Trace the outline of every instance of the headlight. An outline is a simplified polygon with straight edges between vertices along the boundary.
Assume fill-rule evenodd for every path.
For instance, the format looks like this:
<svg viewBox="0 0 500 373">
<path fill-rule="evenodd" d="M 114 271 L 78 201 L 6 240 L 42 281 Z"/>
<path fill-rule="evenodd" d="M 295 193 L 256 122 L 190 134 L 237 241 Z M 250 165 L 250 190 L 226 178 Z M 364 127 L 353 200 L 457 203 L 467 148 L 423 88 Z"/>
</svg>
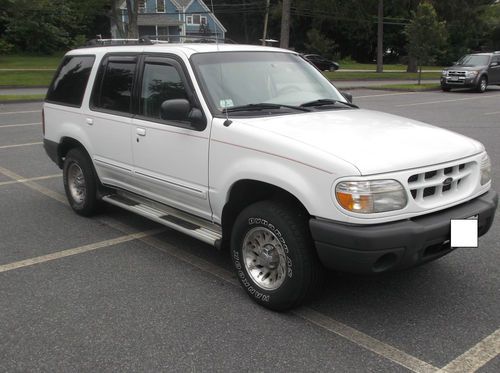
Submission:
<svg viewBox="0 0 500 373">
<path fill-rule="evenodd" d="M 445 77 L 448 75 L 448 71 L 446 70 L 442 70 L 442 76 Z"/>
<path fill-rule="evenodd" d="M 372 181 L 346 181 L 338 183 L 335 190 L 337 200 L 342 207 L 348 211 L 367 214 L 372 213 L 377 213 L 401 209 L 405 207 L 407 203 L 407 195 L 402 185 L 398 182 L 394 180 L 374 180 Z"/>
<path fill-rule="evenodd" d="M 466 77 L 471 78 L 473 78 L 477 76 L 478 75 L 478 71 L 467 71 L 466 73 Z"/>
<path fill-rule="evenodd" d="M 481 185 L 485 185 L 487 183 L 491 180 L 491 163 L 489 158 L 486 152 L 481 160 L 480 172 L 481 170 Z"/>
</svg>

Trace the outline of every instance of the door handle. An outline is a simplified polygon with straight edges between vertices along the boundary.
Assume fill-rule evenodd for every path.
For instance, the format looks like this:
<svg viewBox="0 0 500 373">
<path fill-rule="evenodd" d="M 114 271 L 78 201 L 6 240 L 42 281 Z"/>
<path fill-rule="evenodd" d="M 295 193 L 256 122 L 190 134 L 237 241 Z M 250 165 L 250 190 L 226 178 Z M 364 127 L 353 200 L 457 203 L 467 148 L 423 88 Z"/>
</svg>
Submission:
<svg viewBox="0 0 500 373">
<path fill-rule="evenodd" d="M 136 128 L 136 131 L 137 135 L 141 136 L 145 136 L 146 134 L 146 129 L 142 128 Z"/>
<path fill-rule="evenodd" d="M 93 123 L 94 123 L 92 118 L 86 118 L 86 123 L 89 125 L 93 125 Z"/>
</svg>

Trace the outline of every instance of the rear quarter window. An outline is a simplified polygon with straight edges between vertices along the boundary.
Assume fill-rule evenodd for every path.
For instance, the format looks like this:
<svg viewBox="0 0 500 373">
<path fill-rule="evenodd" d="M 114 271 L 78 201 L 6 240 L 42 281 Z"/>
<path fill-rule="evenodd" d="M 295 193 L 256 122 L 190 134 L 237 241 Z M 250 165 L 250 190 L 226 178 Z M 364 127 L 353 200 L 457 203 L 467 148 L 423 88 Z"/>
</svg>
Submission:
<svg viewBox="0 0 500 373">
<path fill-rule="evenodd" d="M 48 91 L 46 101 L 59 104 L 77 107 L 81 106 L 89 77 L 95 60 L 95 56 L 65 56 Z"/>
</svg>

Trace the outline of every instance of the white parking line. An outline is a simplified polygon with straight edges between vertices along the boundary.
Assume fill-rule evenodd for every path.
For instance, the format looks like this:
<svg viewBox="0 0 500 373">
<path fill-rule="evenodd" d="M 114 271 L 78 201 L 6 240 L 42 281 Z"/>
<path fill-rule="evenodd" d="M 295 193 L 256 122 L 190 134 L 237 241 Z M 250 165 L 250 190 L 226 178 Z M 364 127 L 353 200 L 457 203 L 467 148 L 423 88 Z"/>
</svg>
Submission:
<svg viewBox="0 0 500 373">
<path fill-rule="evenodd" d="M 415 372 L 438 372 L 438 368 L 390 345 L 307 307 L 290 312 L 291 313 L 323 329 L 342 337 L 359 346 Z M 142 237 L 136 239 L 167 254 L 215 276 L 234 285 L 239 285 L 233 273 L 194 255 L 188 253 L 164 241 L 150 236 L 154 234 L 144 234 Z M 498 351 L 498 330 L 493 337 L 490 336 L 443 368 L 451 369 L 455 366 L 459 369 L 465 358 L 467 361 L 471 355 L 480 357 L 475 359 L 474 366 L 483 365 L 493 357 L 491 351 Z M 34 182 L 30 181 L 25 183 L 29 187 L 67 205 L 66 200 L 62 194 L 50 190 Z M 102 217 L 97 220 L 110 227 L 124 233 L 130 232 L 130 227 L 109 217 Z M 16 180 L 23 180 L 22 176 L 4 168 L 0 167 L 1 173 Z M 91 245 L 69 250 L 83 250 Z M 120 237 L 122 238 L 142 233 L 135 233 Z M 96 250 L 88 247 L 87 251 Z M 492 350 L 490 345 L 494 345 L 494 350 Z"/>
<path fill-rule="evenodd" d="M 38 110 L 24 111 L 3 112 L 0 112 L 0 115 L 11 115 L 29 113 L 40 113 L 41 115 L 41 109 Z"/>
<path fill-rule="evenodd" d="M 91 251 L 112 246 L 129 241 L 138 239 L 157 234 L 163 231 L 163 229 L 156 229 L 143 232 L 130 234 L 112 239 L 99 242 L 53 253 L 37 257 L 2 265 L 0 265 L 0 273 L 1 273 L 33 265 L 50 261 Z"/>
<path fill-rule="evenodd" d="M 355 99 L 364 98 L 379 97 L 392 96 L 405 95 L 420 94 L 423 92 L 404 92 L 402 93 L 397 93 L 379 94 L 372 95 L 358 96 L 354 96 Z"/>
<path fill-rule="evenodd" d="M 29 126 L 41 125 L 41 122 L 36 122 L 38 123 L 34 123 L 16 124 L 12 124 L 4 125 L 0 124 L 0 128 L 20 127 Z"/>
<path fill-rule="evenodd" d="M 32 142 L 34 143 L 30 143 L 18 144 L 8 145 L 0 146 L 0 149 L 6 149 L 18 147 L 30 146 L 35 145 L 39 145 L 43 143 L 41 142 Z"/>
<path fill-rule="evenodd" d="M 326 330 L 344 338 L 357 345 L 394 362 L 415 372 L 436 372 L 438 368 L 398 349 L 346 325 L 306 307 L 291 311 L 291 313 Z M 178 259 L 234 285 L 239 286 L 238 281 L 233 273 L 222 268 L 196 256 L 188 253 L 164 241 L 154 237 L 143 237 L 140 241 Z M 113 219 L 108 217 L 100 219 L 104 224 L 122 232 L 126 231 L 127 227 L 122 223 L 117 222 Z"/>
<path fill-rule="evenodd" d="M 0 186 L 8 185 L 12 184 L 21 183 L 25 183 L 33 181 L 43 180 L 61 177 L 63 175 L 61 174 L 55 174 L 53 175 L 49 175 L 37 177 L 23 179 L 0 182 Z"/>
<path fill-rule="evenodd" d="M 495 115 L 500 114 L 500 111 L 495 112 L 486 113 L 483 115 Z"/>
<path fill-rule="evenodd" d="M 474 372 L 494 358 L 500 355 L 500 329 L 498 329 L 493 333 L 485 338 L 470 349 L 449 363 L 438 372 L 446 373 L 459 373 Z"/>
<path fill-rule="evenodd" d="M 455 102 L 471 100 L 485 99 L 492 98 L 500 97 L 500 94 L 484 95 L 485 94 L 475 97 L 470 97 L 458 99 L 444 100 L 431 101 L 415 103 L 405 104 L 396 105 L 396 107 L 406 107 L 424 105 L 429 105 L 443 103 Z"/>
</svg>

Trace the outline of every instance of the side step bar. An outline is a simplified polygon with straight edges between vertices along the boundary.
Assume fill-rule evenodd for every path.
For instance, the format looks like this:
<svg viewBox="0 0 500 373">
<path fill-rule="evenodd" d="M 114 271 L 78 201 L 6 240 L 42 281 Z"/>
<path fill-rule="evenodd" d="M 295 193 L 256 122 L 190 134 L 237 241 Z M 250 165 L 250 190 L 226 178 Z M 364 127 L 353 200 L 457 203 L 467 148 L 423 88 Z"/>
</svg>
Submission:
<svg viewBox="0 0 500 373">
<path fill-rule="evenodd" d="M 173 229 L 181 232 L 218 248 L 222 235 L 222 231 L 220 226 L 162 204 L 140 197 L 136 195 L 120 191 L 116 194 L 105 195 L 102 200 L 114 205 L 142 216 Z"/>
</svg>

